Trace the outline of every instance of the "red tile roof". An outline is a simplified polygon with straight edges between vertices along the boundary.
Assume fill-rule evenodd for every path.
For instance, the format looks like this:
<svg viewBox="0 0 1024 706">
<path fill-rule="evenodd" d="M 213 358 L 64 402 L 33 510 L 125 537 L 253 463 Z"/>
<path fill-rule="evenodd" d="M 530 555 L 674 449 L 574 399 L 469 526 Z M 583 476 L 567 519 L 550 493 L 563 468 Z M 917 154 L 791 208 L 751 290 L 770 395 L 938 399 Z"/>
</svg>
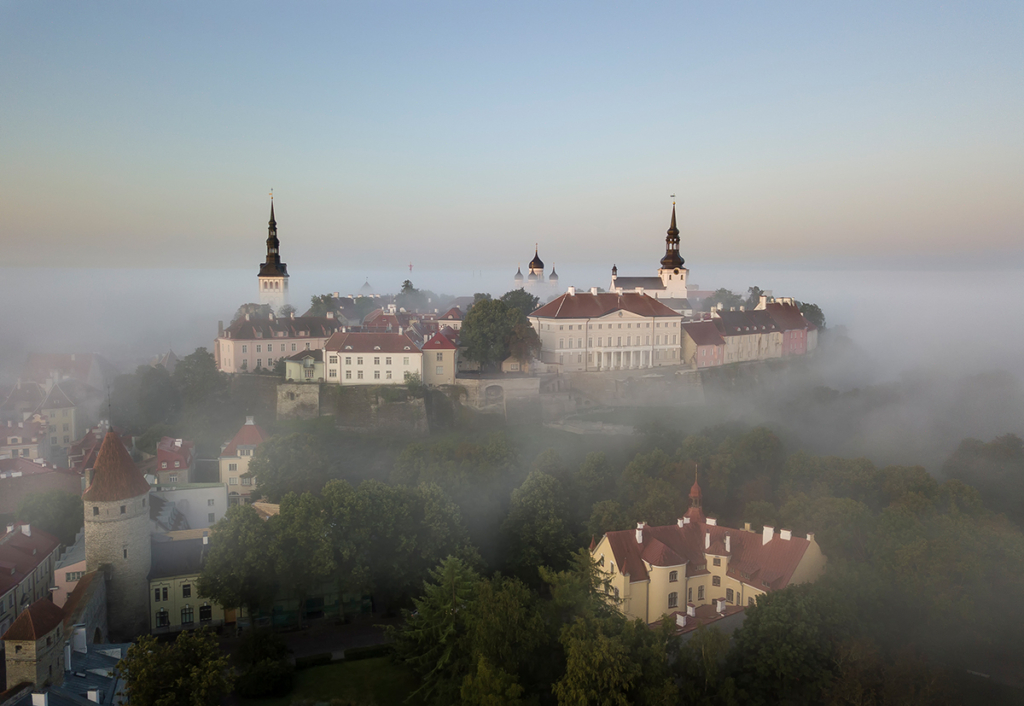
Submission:
<svg viewBox="0 0 1024 706">
<path fill-rule="evenodd" d="M 157 446 L 157 466 L 159 470 L 165 470 L 162 465 L 163 462 L 168 462 L 168 468 L 172 467 L 174 461 L 178 461 L 182 468 L 188 468 L 192 463 L 194 452 L 194 445 L 192 441 L 182 440 L 180 445 L 178 445 L 178 439 L 171 437 L 162 437 Z"/>
<path fill-rule="evenodd" d="M 573 318 L 597 318 L 620 310 L 646 317 L 674 317 L 679 318 L 680 314 L 661 303 L 656 299 L 645 294 L 631 293 L 600 293 L 594 294 L 588 292 L 571 294 L 566 293 L 531 313 L 530 317 L 562 319 Z"/>
<path fill-rule="evenodd" d="M 710 321 L 702 321 L 698 322 L 684 323 L 682 326 L 683 331 L 699 346 L 711 345 L 716 346 L 723 346 L 725 342 L 714 323 Z"/>
<path fill-rule="evenodd" d="M 808 323 L 795 305 L 791 304 L 775 303 L 769 303 L 766 307 L 766 311 L 776 323 L 781 330 L 806 330 L 810 327 Z"/>
<path fill-rule="evenodd" d="M 267 437 L 266 433 L 256 424 L 247 422 L 240 429 L 220 454 L 221 458 L 238 456 L 238 447 L 242 446 L 255 447 L 264 441 Z"/>
<path fill-rule="evenodd" d="M 645 563 L 657 566 L 675 566 L 686 562 L 688 576 L 707 572 L 697 566 L 707 566 L 707 555 L 730 556 L 729 574 L 751 585 L 774 590 L 785 588 L 811 543 L 807 539 L 794 536 L 784 541 L 777 532 L 767 544 L 762 544 L 762 535 L 699 522 L 692 521 L 680 527 L 676 524 L 664 526 L 644 526 L 641 544 L 636 543 L 635 530 L 612 531 L 606 535 L 615 558 L 622 572 L 629 574 L 631 582 L 648 580 L 649 576 Z M 711 544 L 706 552 L 704 548 L 706 533 L 711 534 Z M 726 552 L 724 547 L 726 534 L 730 537 L 730 552 Z"/>
<path fill-rule="evenodd" d="M 57 538 L 47 532 L 30 527 L 31 536 L 25 535 L 21 524 L 15 524 L 13 531 L 0 536 L 0 595 L 7 593 L 11 588 L 18 585 L 40 565 L 59 545 Z"/>
<path fill-rule="evenodd" d="M 240 317 L 224 330 L 223 336 L 230 339 L 249 340 L 267 340 L 299 338 L 326 338 L 342 327 L 345 323 L 339 319 L 324 317 L 268 318 L 250 316 L 250 320 Z"/>
<path fill-rule="evenodd" d="M 457 346 L 453 341 L 441 333 L 436 333 L 423 345 L 422 350 L 456 350 Z"/>
<path fill-rule="evenodd" d="M 439 318 L 446 320 L 462 320 L 464 317 L 462 311 L 457 307 L 452 307 Z"/>
<path fill-rule="evenodd" d="M 106 502 L 130 499 L 150 492 L 150 486 L 136 466 L 120 438 L 113 431 L 109 431 L 105 436 L 98 453 L 93 467 L 95 471 L 92 482 L 83 494 L 83 500 L 94 502 Z"/>
<path fill-rule="evenodd" d="M 333 335 L 326 343 L 325 349 L 331 351 L 365 353 L 419 353 L 420 349 L 406 336 L 396 333 L 339 333 Z"/>
<path fill-rule="evenodd" d="M 44 598 L 33 603 L 19 614 L 17 618 L 2 638 L 4 641 L 13 640 L 35 641 L 43 637 L 63 623 L 64 611 L 53 603 L 49 598 Z"/>
</svg>

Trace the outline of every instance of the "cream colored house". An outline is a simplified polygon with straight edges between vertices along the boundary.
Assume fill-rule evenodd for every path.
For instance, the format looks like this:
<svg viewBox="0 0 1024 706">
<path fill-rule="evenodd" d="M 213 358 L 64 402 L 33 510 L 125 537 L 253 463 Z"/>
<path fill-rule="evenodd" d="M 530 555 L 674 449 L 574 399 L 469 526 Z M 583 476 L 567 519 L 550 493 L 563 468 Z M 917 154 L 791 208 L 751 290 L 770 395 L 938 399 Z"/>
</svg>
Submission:
<svg viewBox="0 0 1024 706">
<path fill-rule="evenodd" d="M 267 434 L 255 423 L 253 417 L 247 417 L 246 422 L 231 440 L 222 450 L 219 459 L 219 480 L 227 489 L 228 505 L 235 505 L 241 502 L 250 503 L 255 487 L 255 480 L 250 477 L 244 477 L 248 472 L 249 463 L 257 446 L 267 438 Z"/>
<path fill-rule="evenodd" d="M 214 346 L 214 353 L 218 369 L 228 373 L 251 372 L 257 369 L 272 370 L 278 361 L 299 352 L 322 349 L 327 340 L 344 324 L 334 317 L 333 311 L 325 317 L 280 317 L 270 314 L 266 318 L 247 314 L 231 323 L 228 327 L 219 326 L 219 334 Z"/>
<path fill-rule="evenodd" d="M 691 490 L 691 509 L 673 525 L 654 527 L 640 522 L 635 530 L 609 532 L 592 548 L 591 553 L 608 584 L 608 590 L 619 601 L 620 609 L 626 616 L 652 623 L 668 615 L 685 614 L 690 606 L 695 608 L 721 601 L 722 608 L 752 606 L 757 597 L 792 584 L 812 582 L 823 573 L 826 561 L 812 534 L 800 539 L 784 529 L 777 533 L 770 526 L 759 533 L 717 526 L 715 519 L 705 517 L 701 508 L 701 490 L 696 482 Z"/>
<path fill-rule="evenodd" d="M 285 358 L 285 380 L 289 382 L 304 383 L 320 383 L 325 381 L 325 375 L 323 361 L 323 349 L 300 351 Z"/>
<path fill-rule="evenodd" d="M 415 374 L 423 380 L 423 352 L 407 336 L 397 333 L 339 333 L 331 337 L 324 347 L 324 366 L 327 382 L 343 385 L 405 385 L 406 376 Z"/>
<path fill-rule="evenodd" d="M 568 292 L 530 314 L 529 319 L 540 337 L 541 345 L 540 359 L 549 372 L 597 371 L 647 368 L 680 364 L 682 315 L 645 293 L 599 293 L 595 287 L 588 292 L 578 292 L 570 286 Z"/>
<path fill-rule="evenodd" d="M 458 346 L 451 340 L 440 332 L 435 334 L 423 344 L 423 372 L 422 379 L 425 384 L 435 386 L 455 384 L 456 374 L 458 367 Z"/>
<path fill-rule="evenodd" d="M 218 604 L 198 594 L 198 580 L 208 547 L 208 537 L 153 543 L 151 572 L 149 582 L 150 608 L 150 628 L 152 633 L 176 632 L 186 629 L 224 625 L 225 611 Z"/>
</svg>

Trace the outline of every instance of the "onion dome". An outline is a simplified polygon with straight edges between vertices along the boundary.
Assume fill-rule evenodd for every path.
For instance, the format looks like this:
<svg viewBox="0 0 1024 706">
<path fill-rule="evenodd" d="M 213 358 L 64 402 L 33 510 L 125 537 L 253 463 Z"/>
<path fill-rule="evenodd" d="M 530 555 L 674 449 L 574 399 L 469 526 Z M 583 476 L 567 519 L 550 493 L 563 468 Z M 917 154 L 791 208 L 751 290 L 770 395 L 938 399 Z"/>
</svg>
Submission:
<svg viewBox="0 0 1024 706">
<path fill-rule="evenodd" d="M 552 266 L 552 270 L 550 275 L 548 279 L 552 282 L 557 282 L 559 278 L 554 268 L 554 266 Z"/>
<path fill-rule="evenodd" d="M 538 279 L 538 275 L 532 269 L 527 277 L 528 281 L 535 281 Z"/>
<path fill-rule="evenodd" d="M 528 266 L 530 270 L 538 270 L 543 271 L 544 267 L 544 263 L 539 257 L 537 246 L 535 246 L 535 256 L 530 262 Z"/>
<path fill-rule="evenodd" d="M 84 500 L 94 502 L 107 502 L 130 499 L 149 493 L 150 486 L 131 458 L 121 439 L 112 431 L 107 431 L 96 457 L 92 482 L 82 495 Z"/>
<path fill-rule="evenodd" d="M 524 278 L 523 274 L 521 272 L 521 268 L 517 267 L 517 272 L 515 276 L 514 277 L 514 281 L 517 282 L 522 282 Z"/>
</svg>

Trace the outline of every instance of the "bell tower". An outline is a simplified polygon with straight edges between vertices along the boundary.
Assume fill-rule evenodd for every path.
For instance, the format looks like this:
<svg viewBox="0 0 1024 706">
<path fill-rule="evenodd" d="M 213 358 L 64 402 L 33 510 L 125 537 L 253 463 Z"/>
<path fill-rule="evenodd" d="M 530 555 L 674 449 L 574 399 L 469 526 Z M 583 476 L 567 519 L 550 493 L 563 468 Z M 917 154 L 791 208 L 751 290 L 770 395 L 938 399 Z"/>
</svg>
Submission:
<svg viewBox="0 0 1024 706">
<path fill-rule="evenodd" d="M 666 239 L 666 252 L 660 262 L 661 266 L 658 270 L 658 274 L 662 281 L 666 291 L 666 296 L 683 298 L 687 297 L 686 282 L 688 271 L 684 266 L 684 260 L 679 253 L 679 231 L 676 224 L 676 217 L 675 202 L 673 202 L 671 220 Z"/>
<path fill-rule="evenodd" d="M 271 192 L 271 207 L 268 231 L 266 260 L 260 267 L 258 276 L 260 304 L 269 304 L 276 314 L 282 306 L 288 303 L 288 280 L 287 265 L 281 261 L 274 209 L 273 196 Z"/>
</svg>

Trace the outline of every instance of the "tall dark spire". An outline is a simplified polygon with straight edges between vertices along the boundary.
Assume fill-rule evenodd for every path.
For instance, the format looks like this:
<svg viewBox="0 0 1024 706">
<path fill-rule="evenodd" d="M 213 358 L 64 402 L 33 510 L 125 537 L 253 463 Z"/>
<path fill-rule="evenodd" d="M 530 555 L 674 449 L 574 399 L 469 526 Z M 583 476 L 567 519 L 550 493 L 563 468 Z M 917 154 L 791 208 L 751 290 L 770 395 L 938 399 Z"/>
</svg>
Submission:
<svg viewBox="0 0 1024 706">
<path fill-rule="evenodd" d="M 280 277 L 287 277 L 287 265 L 281 262 L 280 251 L 280 243 L 277 234 L 273 197 L 271 195 L 271 204 L 270 217 L 268 225 L 268 237 L 266 241 L 267 249 L 266 261 L 260 267 L 259 276 Z"/>
<path fill-rule="evenodd" d="M 676 220 L 675 203 L 673 202 L 670 226 L 667 232 L 666 243 L 666 251 L 665 255 L 661 260 L 662 269 L 678 269 L 683 267 L 685 261 L 680 256 L 678 251 L 679 247 L 679 231 L 676 225 Z"/>
</svg>

